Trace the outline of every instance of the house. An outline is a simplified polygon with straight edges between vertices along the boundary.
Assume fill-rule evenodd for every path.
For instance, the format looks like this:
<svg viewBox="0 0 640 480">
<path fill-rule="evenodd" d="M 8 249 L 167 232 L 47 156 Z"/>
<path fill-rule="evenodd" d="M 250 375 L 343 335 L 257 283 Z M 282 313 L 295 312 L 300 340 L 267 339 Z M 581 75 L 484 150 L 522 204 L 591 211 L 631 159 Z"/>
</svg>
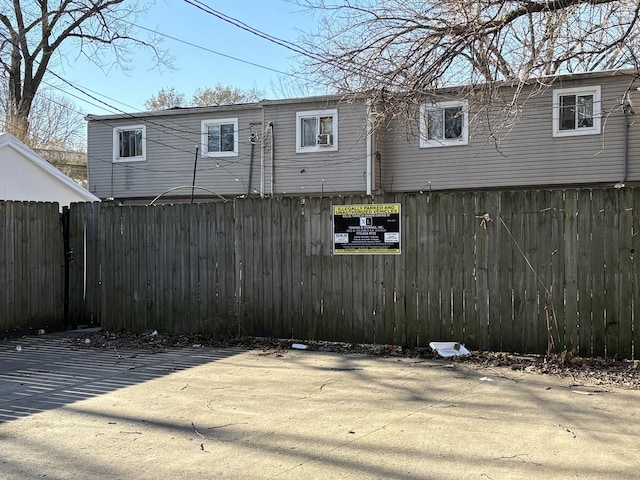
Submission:
<svg viewBox="0 0 640 480">
<path fill-rule="evenodd" d="M 482 104 L 482 97 L 456 98 L 456 91 L 442 92 L 443 101 L 423 104 L 412 125 L 403 125 L 401 121 L 392 120 L 383 135 L 378 135 L 378 150 L 382 158 L 377 180 L 382 191 L 408 192 L 430 188 L 436 190 L 497 188 L 529 188 L 575 186 L 611 186 L 640 181 L 640 126 L 633 115 L 633 104 L 640 107 L 639 78 L 636 71 L 609 71 L 538 78 L 524 84 L 505 84 L 498 86 L 502 102 L 488 107 Z M 420 136 L 407 136 L 407 130 L 420 131 Z"/>
<path fill-rule="evenodd" d="M 5 132 L 0 134 L 0 200 L 55 202 L 59 203 L 60 207 L 67 206 L 73 202 L 100 201 L 98 197 L 82 187 L 49 163 L 9 133 Z"/>
<path fill-rule="evenodd" d="M 409 115 L 387 115 L 387 107 L 394 97 L 332 96 L 263 101 L 249 104 L 214 107 L 173 109 L 164 111 L 116 115 L 88 116 L 88 165 L 89 189 L 100 198 L 114 198 L 125 203 L 150 202 L 160 195 L 163 201 L 185 200 L 192 194 L 199 199 L 240 196 L 372 194 L 437 190 L 574 186 L 619 185 L 640 180 L 640 127 L 634 120 L 633 105 L 640 101 L 636 71 L 608 71 L 545 77 L 528 81 L 492 85 L 502 102 L 482 103 L 485 86 L 463 87 L 427 92 Z"/>
<path fill-rule="evenodd" d="M 149 202 L 161 194 L 163 201 L 190 198 L 191 186 L 195 184 L 194 194 L 198 199 L 258 195 L 356 194 L 366 192 L 368 180 L 367 165 L 371 162 L 372 146 L 367 131 L 367 103 L 362 100 L 331 96 L 299 99 L 275 100 L 239 105 L 193 108 L 179 108 L 156 112 L 100 116 L 88 115 L 88 166 L 89 188 L 97 196 L 130 203 Z"/>
</svg>

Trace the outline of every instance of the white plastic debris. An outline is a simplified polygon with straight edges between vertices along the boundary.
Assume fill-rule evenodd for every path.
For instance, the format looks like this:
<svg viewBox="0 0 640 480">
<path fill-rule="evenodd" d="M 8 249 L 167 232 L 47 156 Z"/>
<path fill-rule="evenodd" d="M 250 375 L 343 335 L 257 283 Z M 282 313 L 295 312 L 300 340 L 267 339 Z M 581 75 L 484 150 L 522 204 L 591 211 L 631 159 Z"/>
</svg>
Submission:
<svg viewBox="0 0 640 480">
<path fill-rule="evenodd" d="M 444 358 L 449 358 L 459 356 L 464 356 L 470 353 L 463 345 L 457 342 L 430 342 L 429 346 L 440 356 Z"/>
<path fill-rule="evenodd" d="M 92 343 L 91 342 L 90 338 L 85 338 L 84 343 L 88 345 L 88 344 Z"/>
<path fill-rule="evenodd" d="M 482 377 L 478 380 L 486 382 L 493 382 L 493 380 L 491 378 L 487 377 Z"/>
<path fill-rule="evenodd" d="M 156 336 L 158 335 L 158 331 L 157 330 L 153 330 L 150 334 L 152 336 Z"/>
<path fill-rule="evenodd" d="M 38 335 L 43 335 L 45 334 L 45 330 L 43 329 L 38 329 L 37 332 Z"/>
<path fill-rule="evenodd" d="M 291 347 L 292 349 L 305 350 L 308 348 L 307 345 L 298 343 L 295 343 L 291 345 Z"/>
<path fill-rule="evenodd" d="M 481 226 L 485 229 L 487 229 L 487 225 L 488 223 L 493 221 L 490 216 L 489 213 L 485 213 L 483 214 L 475 217 L 481 219 Z"/>
<path fill-rule="evenodd" d="M 16 345 L 16 350 L 17 352 L 21 352 L 22 350 L 22 346 L 18 345 L 17 347 Z"/>
<path fill-rule="evenodd" d="M 193 343 L 192 348 L 201 348 L 202 346 L 202 344 L 194 344 Z"/>
</svg>

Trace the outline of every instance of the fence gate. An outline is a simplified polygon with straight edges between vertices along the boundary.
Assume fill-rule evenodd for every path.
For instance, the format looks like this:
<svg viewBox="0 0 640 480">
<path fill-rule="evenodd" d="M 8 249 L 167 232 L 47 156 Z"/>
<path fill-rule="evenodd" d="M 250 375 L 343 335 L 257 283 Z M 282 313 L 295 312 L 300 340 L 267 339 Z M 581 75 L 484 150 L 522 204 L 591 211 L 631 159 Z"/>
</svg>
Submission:
<svg viewBox="0 0 640 480">
<path fill-rule="evenodd" d="M 58 204 L 53 203 L 0 201 L 0 228 L 2 232 L 0 236 L 0 333 L 11 335 L 33 333 L 37 330 L 55 331 L 64 329 L 64 267 L 65 263 L 61 217 Z"/>
</svg>

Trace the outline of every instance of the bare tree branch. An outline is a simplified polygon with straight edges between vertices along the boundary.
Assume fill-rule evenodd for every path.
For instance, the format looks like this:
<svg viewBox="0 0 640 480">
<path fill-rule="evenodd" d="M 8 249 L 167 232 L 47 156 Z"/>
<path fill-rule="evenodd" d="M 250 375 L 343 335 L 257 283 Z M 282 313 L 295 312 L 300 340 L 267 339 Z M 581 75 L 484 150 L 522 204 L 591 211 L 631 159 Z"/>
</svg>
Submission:
<svg viewBox="0 0 640 480">
<path fill-rule="evenodd" d="M 140 46 L 149 50 L 158 64 L 167 64 L 169 61 L 154 39 L 141 39 L 133 29 L 136 17 L 144 12 L 145 6 L 137 1 L 113 0 L 14 0 L 6 2 L 0 13 L 0 62 L 0 68 L 8 82 L 8 97 L 7 124 L 12 126 L 12 133 L 24 140 L 29 132 L 29 116 L 35 97 L 50 67 L 53 54 L 61 51 L 63 45 L 76 47 L 76 51 L 102 67 L 103 49 L 110 50 L 117 65 L 125 69 L 133 46 Z"/>
<path fill-rule="evenodd" d="M 415 115 L 416 96 L 429 95 L 435 90 L 456 85 L 476 86 L 468 89 L 484 107 L 497 100 L 498 89 L 492 88 L 493 82 L 526 83 L 532 78 L 560 73 L 578 72 L 602 69 L 637 68 L 640 49 L 640 3 L 636 0 L 451 0 L 358 0 L 329 4 L 322 0 L 298 0 L 299 4 L 313 10 L 321 19 L 320 28 L 304 37 L 305 49 L 315 53 L 306 59 L 304 72 L 330 82 L 337 91 L 347 93 L 370 91 L 380 92 L 381 96 L 394 94 L 395 105 L 385 104 L 386 116 Z M 517 99 L 507 99 L 504 108 L 505 112 L 515 112 Z"/>
</svg>

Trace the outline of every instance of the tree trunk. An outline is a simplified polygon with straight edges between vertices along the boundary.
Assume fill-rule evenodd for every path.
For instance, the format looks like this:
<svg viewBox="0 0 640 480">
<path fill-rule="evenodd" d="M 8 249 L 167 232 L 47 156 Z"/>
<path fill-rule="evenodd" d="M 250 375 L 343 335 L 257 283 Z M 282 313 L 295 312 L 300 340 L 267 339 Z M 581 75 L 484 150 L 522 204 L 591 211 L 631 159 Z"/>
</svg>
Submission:
<svg viewBox="0 0 640 480">
<path fill-rule="evenodd" d="M 9 101 L 6 125 L 7 131 L 24 143 L 30 145 L 29 136 L 30 132 L 29 127 L 29 118 L 32 105 L 38 85 L 35 82 L 27 73 L 30 73 L 32 69 L 32 63 L 25 61 L 25 68 L 24 79 L 19 63 L 15 67 L 15 60 L 14 65 L 9 72 Z M 14 60 L 20 56 L 14 52 Z"/>
<path fill-rule="evenodd" d="M 13 112 L 9 112 L 7 116 L 6 122 L 6 130 L 18 139 L 24 143 L 29 144 L 28 134 L 29 130 L 29 125 L 28 116 L 22 115 L 18 113 Z"/>
</svg>

